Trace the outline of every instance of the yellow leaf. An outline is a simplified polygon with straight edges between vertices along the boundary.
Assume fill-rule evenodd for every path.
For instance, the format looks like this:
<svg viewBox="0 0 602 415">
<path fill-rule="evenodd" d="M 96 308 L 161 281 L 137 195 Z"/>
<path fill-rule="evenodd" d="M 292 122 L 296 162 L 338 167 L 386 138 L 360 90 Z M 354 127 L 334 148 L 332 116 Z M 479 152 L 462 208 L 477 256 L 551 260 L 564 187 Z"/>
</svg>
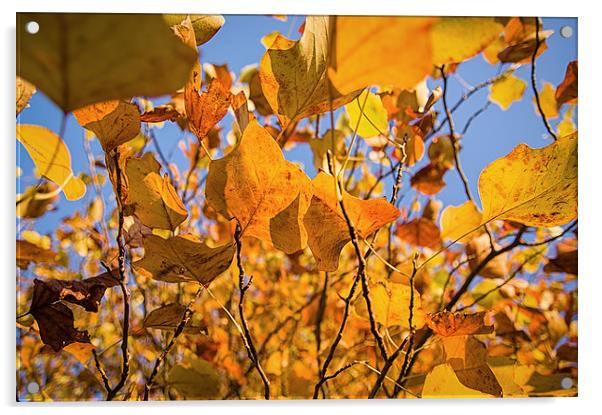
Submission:
<svg viewBox="0 0 602 415">
<path fill-rule="evenodd" d="M 349 117 L 351 128 L 357 129 L 357 134 L 365 138 L 370 138 L 382 134 L 386 135 L 388 131 L 387 112 L 379 96 L 364 90 L 355 100 L 345 106 L 346 111 Z"/>
<path fill-rule="evenodd" d="M 433 62 L 436 64 L 444 64 L 461 62 L 474 56 L 483 50 L 499 36 L 503 29 L 503 25 L 496 21 L 495 17 L 442 17 L 438 22 L 434 24 L 431 30 L 433 47 Z"/>
<path fill-rule="evenodd" d="M 577 128 L 573 120 L 573 112 L 574 106 L 570 105 L 564 113 L 562 121 L 558 124 L 557 128 L 557 132 L 559 136 L 563 136 L 571 134 L 575 132 Z"/>
<path fill-rule="evenodd" d="M 524 144 L 520 144 L 509 154 L 495 161 L 483 170 L 479 179 L 479 192 L 483 207 L 483 221 L 487 222 L 496 219 L 512 220 L 530 226 L 552 227 L 564 224 L 577 217 L 577 132 L 571 135 L 562 137 L 557 141 L 541 149 L 533 149 Z"/>
<path fill-rule="evenodd" d="M 559 106 L 556 100 L 556 91 L 554 87 L 551 83 L 545 82 L 543 87 L 541 91 L 539 91 L 539 97 L 542 111 L 547 119 L 553 119 L 558 117 L 558 108 Z M 533 102 L 536 114 L 539 115 L 539 111 L 535 97 L 533 97 Z"/>
<path fill-rule="evenodd" d="M 307 235 L 302 222 L 311 200 L 312 192 L 309 178 L 295 164 L 284 159 L 282 152 L 270 134 L 256 121 L 251 121 L 245 130 L 238 146 L 224 158 L 212 161 L 209 166 L 206 188 L 206 198 L 209 205 L 220 214 L 229 219 L 236 218 L 245 236 L 253 236 L 269 243 L 286 253 L 293 253 L 305 247 L 307 242 Z"/>
<path fill-rule="evenodd" d="M 445 338 L 448 337 L 490 333 L 494 330 L 492 326 L 486 326 L 484 320 L 485 312 L 473 313 L 464 313 L 456 312 L 443 311 L 428 315 L 426 321 L 429 327 L 437 334 Z"/>
<path fill-rule="evenodd" d="M 169 26 L 174 26 L 181 23 L 183 21 L 189 16 L 194 33 L 197 47 L 209 41 L 219 30 L 225 23 L 224 17 L 220 15 L 199 15 L 193 14 L 189 15 L 183 14 L 166 14 L 162 16 Z"/>
<path fill-rule="evenodd" d="M 352 92 L 374 84 L 382 86 L 396 86 L 400 88 L 412 88 L 426 77 L 432 71 L 433 59 L 430 28 L 438 19 L 431 17 L 354 16 L 336 16 L 334 20 L 334 38 L 332 43 L 331 60 L 329 67 L 329 76 L 335 88 L 343 94 Z"/>
<path fill-rule="evenodd" d="M 115 99 L 128 99 L 134 96 L 157 96 L 173 92 L 185 84 L 197 55 L 196 51 L 180 42 L 171 32 L 161 15 L 145 14 L 18 13 L 17 18 L 17 74 L 32 83 L 43 92 L 64 111 L 70 111 L 95 103 Z M 28 21 L 37 21 L 40 27 L 39 34 L 30 34 L 25 30 Z"/>
<path fill-rule="evenodd" d="M 324 172 L 320 172 L 312 181 L 314 193 L 310 206 L 304 219 L 304 224 L 307 230 L 308 238 L 308 244 L 317 262 L 318 269 L 325 271 L 334 271 L 338 268 L 340 251 L 351 240 L 348 227 L 336 196 L 334 177 Z M 369 200 L 363 200 L 344 192 L 342 197 L 345 208 L 359 236 L 365 238 L 386 224 L 395 221 L 400 215 L 399 210 L 388 202 L 385 198 Z"/>
<path fill-rule="evenodd" d="M 181 235 L 167 239 L 167 240 L 155 235 L 149 235 L 144 238 L 144 247 L 145 253 L 143 258 L 133 264 L 135 269 L 148 275 L 157 280 L 168 282 L 185 282 L 196 281 L 204 285 L 208 284 L 229 268 L 235 252 L 235 245 L 232 243 L 215 248 L 211 248 L 190 235 Z"/>
<path fill-rule="evenodd" d="M 477 390 L 466 387 L 460 382 L 454 370 L 450 364 L 447 363 L 436 366 L 427 374 L 421 394 L 422 398 L 481 398 L 492 397 L 492 395 L 481 392 Z"/>
<path fill-rule="evenodd" d="M 219 399 L 219 393 L 221 384 L 221 380 L 220 376 L 214 367 L 208 361 L 194 357 L 190 357 L 185 361 L 172 367 L 167 376 L 167 384 L 173 387 L 188 399 Z"/>
<path fill-rule="evenodd" d="M 28 104 L 31 97 L 36 91 L 36 87 L 31 84 L 18 76 L 16 78 L 16 115 L 18 115 L 24 108 L 28 107 Z"/>
<path fill-rule="evenodd" d="M 292 41 L 280 35 L 276 36 L 271 45 L 262 58 L 260 64 L 259 76 L 265 97 L 284 128 L 290 123 L 311 115 L 322 113 L 349 103 L 360 91 L 350 90 L 347 95 L 338 93 L 334 90 L 329 91 L 329 84 L 327 77 L 328 54 L 330 43 L 330 18 L 326 16 L 309 16 L 306 20 L 304 33 L 298 42 Z"/>
<path fill-rule="evenodd" d="M 411 290 L 410 286 L 402 283 L 389 282 L 387 283 L 378 283 L 371 286 L 370 291 L 370 295 L 373 314 L 376 322 L 386 327 L 399 326 L 409 328 Z M 425 323 L 425 314 L 421 307 L 421 298 L 419 292 L 414 289 L 412 324 L 415 329 L 423 327 Z M 356 312 L 365 318 L 368 318 L 367 309 L 363 298 L 358 298 L 356 304 Z"/>
<path fill-rule="evenodd" d="M 522 98 L 526 89 L 526 82 L 510 73 L 509 74 L 498 79 L 489 87 L 490 92 L 489 96 L 489 100 L 495 103 L 504 110 L 508 109 L 514 101 L 520 101 Z"/>
<path fill-rule="evenodd" d="M 62 190 L 68 200 L 72 201 L 80 199 L 86 192 L 86 187 L 83 181 L 74 175 L 71 166 L 71 158 L 69 150 L 61 138 L 53 132 L 44 127 L 33 125 L 17 125 L 17 138 L 23 145 L 31 157 L 35 165 L 38 174 L 57 184 Z"/>
<path fill-rule="evenodd" d="M 137 106 L 128 102 L 115 100 L 94 104 L 74 111 L 73 114 L 81 126 L 93 132 L 100 141 L 105 153 L 137 136 L 140 130 L 140 114 Z"/>
<path fill-rule="evenodd" d="M 125 166 L 125 171 L 127 183 L 127 189 L 124 204 L 124 209 L 128 209 L 145 225 L 151 228 L 156 228 L 173 230 L 187 218 L 187 211 L 172 185 L 167 175 L 162 177 L 159 173 L 162 166 L 155 159 L 153 153 L 145 153 L 142 157 L 127 159 Z"/>
<path fill-rule="evenodd" d="M 465 243 L 482 231 L 476 228 L 482 223 L 482 215 L 476 206 L 473 201 L 468 201 L 459 206 L 449 206 L 444 209 L 441 218 L 441 236 L 443 239 Z M 472 229 L 476 231 L 468 234 Z"/>
</svg>

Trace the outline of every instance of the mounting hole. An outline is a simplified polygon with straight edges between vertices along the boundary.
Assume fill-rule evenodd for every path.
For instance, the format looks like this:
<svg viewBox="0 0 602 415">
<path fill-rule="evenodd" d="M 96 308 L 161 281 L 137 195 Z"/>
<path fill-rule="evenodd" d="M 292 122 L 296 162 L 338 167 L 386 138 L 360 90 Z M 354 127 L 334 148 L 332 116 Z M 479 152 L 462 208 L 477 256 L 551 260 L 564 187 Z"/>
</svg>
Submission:
<svg viewBox="0 0 602 415">
<path fill-rule="evenodd" d="M 35 21 L 31 21 L 26 24 L 26 31 L 30 34 L 34 34 L 38 33 L 40 28 L 38 23 Z"/>
<path fill-rule="evenodd" d="M 573 382 L 571 378 L 567 377 L 566 377 L 561 380 L 561 387 L 564 389 L 569 389 L 573 386 Z"/>
<path fill-rule="evenodd" d="M 564 38 L 568 38 L 572 37 L 573 33 L 573 31 L 572 27 L 568 26 L 562 26 L 560 30 L 560 35 Z"/>
<path fill-rule="evenodd" d="M 27 384 L 26 387 L 27 392 L 31 394 L 35 394 L 39 392 L 40 391 L 40 387 L 38 383 L 34 382 L 31 382 Z"/>
</svg>

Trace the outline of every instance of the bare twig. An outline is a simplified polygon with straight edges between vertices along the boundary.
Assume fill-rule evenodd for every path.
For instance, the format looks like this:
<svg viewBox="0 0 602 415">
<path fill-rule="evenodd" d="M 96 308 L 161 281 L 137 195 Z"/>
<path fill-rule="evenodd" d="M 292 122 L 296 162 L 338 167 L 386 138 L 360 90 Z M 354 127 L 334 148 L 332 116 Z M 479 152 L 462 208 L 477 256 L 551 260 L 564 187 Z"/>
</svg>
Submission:
<svg viewBox="0 0 602 415">
<path fill-rule="evenodd" d="M 537 90 L 536 75 L 536 61 L 537 53 L 539 49 L 540 45 L 539 32 L 540 26 L 539 21 L 539 17 L 535 17 L 535 39 L 536 41 L 534 51 L 531 57 L 531 84 L 532 88 L 536 101 L 537 107 L 542 119 L 544 125 L 546 129 L 555 142 L 558 138 L 552 129 L 542 108 L 540 99 L 539 94 Z"/>
<path fill-rule="evenodd" d="M 175 344 L 178 337 L 183 333 L 184 329 L 190 320 L 193 314 L 192 306 L 199 298 L 203 290 L 204 286 L 201 285 L 187 306 L 180 321 L 177 326 L 173 336 L 169 342 L 162 351 L 158 358 L 156 360 L 152 371 L 145 385 L 144 396 L 144 401 L 148 401 L 150 392 L 153 386 L 155 377 L 158 373 L 159 368 L 172 348 Z"/>
<path fill-rule="evenodd" d="M 270 398 L 270 383 L 259 361 L 256 349 L 254 345 L 252 337 L 248 327 L 244 312 L 244 297 L 252 282 L 252 276 L 245 284 L 245 273 L 242 261 L 242 244 L 241 240 L 242 234 L 241 225 L 237 223 L 234 237 L 236 244 L 236 252 L 237 264 L 239 272 L 239 278 L 238 280 L 240 293 L 238 307 L 239 314 L 244 334 L 242 338 L 249 358 L 257 370 L 264 385 L 264 398 L 268 401 Z"/>
</svg>

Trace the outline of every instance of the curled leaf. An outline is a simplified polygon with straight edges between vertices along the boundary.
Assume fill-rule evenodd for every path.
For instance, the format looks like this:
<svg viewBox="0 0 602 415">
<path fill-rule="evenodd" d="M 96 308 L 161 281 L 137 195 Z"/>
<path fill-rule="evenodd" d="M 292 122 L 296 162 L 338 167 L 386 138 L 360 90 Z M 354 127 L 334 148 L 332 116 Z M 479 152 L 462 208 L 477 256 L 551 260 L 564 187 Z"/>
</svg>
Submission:
<svg viewBox="0 0 602 415">
<path fill-rule="evenodd" d="M 436 313 L 427 315 L 426 320 L 427 325 L 437 334 L 443 337 L 458 336 L 477 334 L 484 334 L 493 332 L 493 326 L 489 326 L 485 325 L 484 319 L 486 312 L 467 313 L 443 311 Z"/>
</svg>

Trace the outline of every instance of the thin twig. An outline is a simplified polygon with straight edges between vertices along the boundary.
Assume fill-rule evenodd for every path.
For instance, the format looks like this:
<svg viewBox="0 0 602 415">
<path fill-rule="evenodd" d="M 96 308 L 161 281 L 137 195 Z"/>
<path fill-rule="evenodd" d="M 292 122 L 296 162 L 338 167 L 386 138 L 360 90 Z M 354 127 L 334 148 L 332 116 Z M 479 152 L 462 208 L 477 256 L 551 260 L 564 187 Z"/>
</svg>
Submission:
<svg viewBox="0 0 602 415">
<path fill-rule="evenodd" d="M 535 17 L 535 38 L 536 42 L 535 46 L 534 51 L 531 57 L 531 84 L 532 88 L 536 101 L 537 107 L 542 119 L 544 125 L 546 129 L 552 138 L 557 141 L 558 137 L 557 136 L 552 129 L 549 123 L 541 105 L 539 94 L 537 90 L 536 75 L 536 59 L 540 44 L 539 33 L 540 26 L 539 23 L 539 17 Z"/>
<path fill-rule="evenodd" d="M 257 370 L 264 385 L 264 398 L 269 401 L 270 398 L 270 383 L 259 361 L 252 337 L 248 327 L 244 312 L 244 297 L 252 282 L 252 276 L 246 284 L 244 267 L 242 263 L 242 241 L 241 243 L 242 232 L 241 225 L 237 223 L 234 237 L 236 244 L 236 252 L 237 264 L 239 272 L 239 289 L 240 293 L 238 307 L 239 314 L 244 334 L 243 341 L 245 347 L 249 358 Z"/>
<path fill-rule="evenodd" d="M 175 344 L 178 337 L 183 333 L 184 329 L 190 320 L 193 314 L 192 306 L 199 298 L 203 290 L 204 286 L 201 285 L 187 306 L 180 321 L 177 326 L 173 336 L 169 342 L 162 351 L 160 355 L 156 360 L 152 371 L 145 385 L 144 396 L 143 400 L 148 402 L 150 391 L 153 386 L 155 377 L 158 373 L 159 368 L 172 348 Z"/>
</svg>

